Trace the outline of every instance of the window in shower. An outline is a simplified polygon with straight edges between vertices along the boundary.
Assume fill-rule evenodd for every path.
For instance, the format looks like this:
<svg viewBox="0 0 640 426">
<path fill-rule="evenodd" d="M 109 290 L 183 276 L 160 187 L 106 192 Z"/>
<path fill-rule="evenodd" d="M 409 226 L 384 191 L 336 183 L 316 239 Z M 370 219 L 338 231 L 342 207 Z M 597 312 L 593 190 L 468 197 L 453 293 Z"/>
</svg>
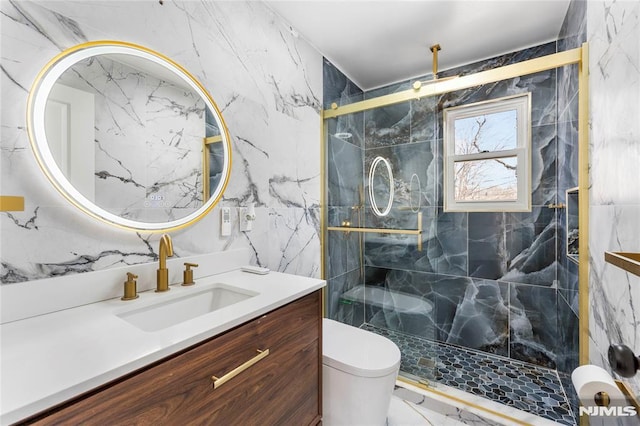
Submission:
<svg viewBox="0 0 640 426">
<path fill-rule="evenodd" d="M 531 211 L 530 108 L 530 93 L 444 109 L 444 211 Z"/>
</svg>

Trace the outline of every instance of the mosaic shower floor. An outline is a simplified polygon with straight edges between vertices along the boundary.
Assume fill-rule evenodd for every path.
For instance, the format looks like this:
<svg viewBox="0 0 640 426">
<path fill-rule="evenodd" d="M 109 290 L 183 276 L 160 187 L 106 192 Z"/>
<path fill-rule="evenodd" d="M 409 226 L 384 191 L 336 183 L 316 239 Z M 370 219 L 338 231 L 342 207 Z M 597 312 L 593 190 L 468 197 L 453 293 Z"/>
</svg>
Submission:
<svg viewBox="0 0 640 426">
<path fill-rule="evenodd" d="M 559 376 L 556 371 L 530 364 L 509 359 L 440 342 L 436 342 L 426 339 L 374 326 L 369 324 L 363 324 L 361 328 L 387 337 L 399 346 L 402 354 L 401 371 L 417 378 L 433 381 L 510 406 L 565 425 L 576 425 L 573 413 L 577 406 L 575 400 L 570 403 L 566 395 Z"/>
</svg>

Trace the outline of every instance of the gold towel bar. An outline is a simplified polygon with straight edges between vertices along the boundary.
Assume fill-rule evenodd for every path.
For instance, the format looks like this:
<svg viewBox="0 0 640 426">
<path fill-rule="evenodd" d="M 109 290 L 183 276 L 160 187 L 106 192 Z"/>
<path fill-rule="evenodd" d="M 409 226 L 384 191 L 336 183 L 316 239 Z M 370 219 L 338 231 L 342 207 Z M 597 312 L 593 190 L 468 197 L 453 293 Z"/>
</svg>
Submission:
<svg viewBox="0 0 640 426">
<path fill-rule="evenodd" d="M 327 227 L 327 230 L 332 231 L 356 232 L 367 233 L 373 233 L 396 234 L 420 235 L 423 231 L 418 229 L 413 230 L 401 229 L 374 228 L 351 227 L 344 226 L 338 227 Z"/>
<path fill-rule="evenodd" d="M 232 370 L 226 374 L 219 378 L 215 376 L 210 377 L 213 381 L 213 388 L 216 389 L 239 374 L 269 355 L 269 348 L 263 351 L 257 350 L 258 354 L 252 358 L 241 365 Z"/>
<path fill-rule="evenodd" d="M 422 251 L 422 238 L 420 237 L 423 232 L 422 225 L 422 212 L 417 212 L 417 219 L 418 229 L 398 229 L 376 228 L 353 227 L 347 226 L 331 227 L 327 227 L 328 232 L 329 231 L 358 232 L 363 233 L 372 233 L 393 234 L 397 234 L 418 235 L 418 242 L 417 247 L 418 251 Z M 350 222 L 342 222 L 347 224 Z"/>
</svg>

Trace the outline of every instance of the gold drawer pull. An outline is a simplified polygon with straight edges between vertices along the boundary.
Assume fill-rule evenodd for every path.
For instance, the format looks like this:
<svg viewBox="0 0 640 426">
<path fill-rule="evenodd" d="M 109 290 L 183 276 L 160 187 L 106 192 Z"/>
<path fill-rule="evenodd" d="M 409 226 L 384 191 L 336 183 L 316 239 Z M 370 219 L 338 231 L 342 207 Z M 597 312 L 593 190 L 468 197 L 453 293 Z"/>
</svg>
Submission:
<svg viewBox="0 0 640 426">
<path fill-rule="evenodd" d="M 263 350 L 257 350 L 258 354 L 254 357 L 221 377 L 212 376 L 211 378 L 213 381 L 213 388 L 216 389 L 239 374 L 269 355 L 269 349 Z"/>
</svg>

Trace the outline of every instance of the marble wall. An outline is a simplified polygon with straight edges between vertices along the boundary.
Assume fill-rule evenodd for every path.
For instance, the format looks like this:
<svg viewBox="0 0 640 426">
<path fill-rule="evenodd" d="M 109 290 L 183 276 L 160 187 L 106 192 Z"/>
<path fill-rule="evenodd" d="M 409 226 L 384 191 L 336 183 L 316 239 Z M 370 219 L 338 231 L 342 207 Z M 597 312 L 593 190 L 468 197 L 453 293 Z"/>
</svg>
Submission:
<svg viewBox="0 0 640 426">
<path fill-rule="evenodd" d="M 568 134 L 562 144 L 563 156 L 558 154 L 558 72 L 552 70 L 447 94 L 361 112 L 364 122 L 362 171 L 355 148 L 350 155 L 350 168 L 340 168 L 333 179 L 331 165 L 329 173 L 329 194 L 345 189 L 337 181 L 351 183 L 349 194 L 355 194 L 359 184 L 367 195 L 367 180 L 356 181 L 358 175 L 367 174 L 374 157 L 381 156 L 389 160 L 394 174 L 395 197 L 391 213 L 383 218 L 372 215 L 368 198 L 350 197 L 351 210 L 340 211 L 331 204 L 330 225 L 338 225 L 346 219 L 353 223 L 353 205 L 359 209 L 359 222 L 368 227 L 416 229 L 417 211 L 422 212 L 422 251 L 417 250 L 417 236 L 407 235 L 364 234 L 364 271 L 357 273 L 356 264 L 341 277 L 339 286 L 330 287 L 337 319 L 358 325 L 365 321 L 371 324 L 555 368 L 568 368 L 566 357 L 574 357 L 577 352 L 565 353 L 563 341 L 574 339 L 578 329 L 560 322 L 558 307 L 558 289 L 571 287 L 560 283 L 568 274 L 559 275 L 563 253 L 558 250 L 558 239 L 563 233 L 559 212 L 546 206 L 562 199 L 577 170 L 559 173 L 559 168 L 572 167 L 571 160 L 576 154 L 576 134 Z M 532 211 L 527 213 L 452 213 L 443 211 L 442 190 L 442 116 L 444 108 L 512 95 L 532 92 Z M 440 77 L 472 73 L 554 53 L 558 45 L 554 42 L 440 73 Z M 373 302 L 354 303 L 352 287 L 364 284 L 386 289 L 388 301 L 382 304 Z M 409 89 L 412 80 L 365 92 L 366 99 Z M 353 250 L 360 247 L 355 241 L 358 236 L 332 232 L 328 241 L 353 239 Z M 406 300 L 422 301 L 416 312 L 398 304 Z M 567 84 L 575 84 L 576 73 L 567 72 Z M 354 116 L 350 123 L 361 123 Z M 359 280 L 349 283 L 346 277 Z M 398 295 L 411 295 L 411 300 Z M 330 245 L 329 258 L 334 254 Z"/>
<path fill-rule="evenodd" d="M 179 257 L 249 246 L 256 263 L 275 270 L 309 276 L 320 276 L 319 202 L 320 194 L 319 125 L 322 91 L 322 55 L 297 35 L 261 2 L 244 1 L 230 2 L 146 1 L 85 1 L 63 2 L 35 1 L 1 1 L 2 90 L 0 194 L 25 196 L 25 211 L 0 213 L 1 280 L 3 284 L 17 285 L 22 282 L 125 265 L 157 261 L 158 236 L 119 229 L 99 222 L 73 207 L 55 191 L 38 167 L 28 141 L 25 124 L 27 95 L 37 74 L 50 58 L 67 48 L 86 41 L 112 39 L 133 42 L 162 53 L 185 67 L 204 85 L 219 106 L 231 134 L 233 153 L 231 179 L 220 205 L 234 208 L 255 202 L 257 218 L 251 233 L 239 232 L 235 223 L 231 237 L 220 237 L 218 207 L 194 226 L 172 233 L 175 254 Z"/>
<path fill-rule="evenodd" d="M 137 69 L 103 55 L 79 62 L 61 75 L 56 86 L 63 85 L 92 95 L 94 99 L 94 149 L 95 167 L 94 184 L 95 198 L 90 198 L 97 205 L 118 216 L 145 222 L 159 222 L 187 216 L 203 204 L 202 170 L 203 140 L 205 133 L 205 104 L 199 95 L 182 83 L 167 79 L 147 63 L 147 69 Z"/>
<path fill-rule="evenodd" d="M 640 277 L 626 272 L 604 261 L 604 251 L 640 252 L 640 121 L 640 3 L 636 1 L 588 1 L 587 30 L 590 53 L 589 57 L 590 87 L 590 210 L 589 257 L 590 267 L 589 298 L 590 302 L 589 323 L 589 361 L 608 370 L 607 351 L 610 343 L 620 343 L 631 347 L 636 354 L 640 353 Z M 633 388 L 636 394 L 640 394 L 640 374 L 631 379 L 625 379 Z"/>
</svg>

